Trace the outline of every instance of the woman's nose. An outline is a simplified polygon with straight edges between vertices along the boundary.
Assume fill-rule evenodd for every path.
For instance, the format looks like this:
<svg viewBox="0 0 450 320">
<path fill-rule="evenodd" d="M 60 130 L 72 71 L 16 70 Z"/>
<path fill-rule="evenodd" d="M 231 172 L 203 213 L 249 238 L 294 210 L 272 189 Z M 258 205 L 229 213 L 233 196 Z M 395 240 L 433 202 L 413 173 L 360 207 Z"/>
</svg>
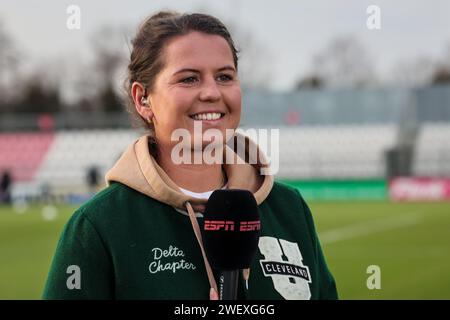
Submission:
<svg viewBox="0 0 450 320">
<path fill-rule="evenodd" d="M 200 100 L 205 101 L 216 101 L 220 99 L 221 97 L 221 93 L 218 87 L 218 85 L 214 79 L 210 79 L 212 80 L 205 81 L 201 87 L 200 98 Z"/>
</svg>

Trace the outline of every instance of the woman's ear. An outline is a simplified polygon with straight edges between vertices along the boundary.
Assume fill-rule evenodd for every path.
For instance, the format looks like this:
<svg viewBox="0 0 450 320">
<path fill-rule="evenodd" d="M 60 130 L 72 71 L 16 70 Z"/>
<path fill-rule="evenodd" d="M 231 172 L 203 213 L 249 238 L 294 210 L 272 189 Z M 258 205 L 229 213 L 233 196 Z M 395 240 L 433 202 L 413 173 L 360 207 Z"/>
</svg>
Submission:
<svg viewBox="0 0 450 320">
<path fill-rule="evenodd" d="M 132 97 L 137 111 L 141 116 L 149 122 L 150 122 L 153 117 L 153 112 L 147 94 L 147 90 L 142 84 L 138 82 L 134 82 L 132 85 L 131 90 Z"/>
</svg>

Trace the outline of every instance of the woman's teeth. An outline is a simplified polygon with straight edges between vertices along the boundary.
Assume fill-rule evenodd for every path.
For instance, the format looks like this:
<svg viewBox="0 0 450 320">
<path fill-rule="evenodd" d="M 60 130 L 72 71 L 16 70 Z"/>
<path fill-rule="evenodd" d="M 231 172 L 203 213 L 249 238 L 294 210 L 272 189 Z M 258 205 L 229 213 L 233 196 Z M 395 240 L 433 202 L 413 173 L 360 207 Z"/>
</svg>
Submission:
<svg viewBox="0 0 450 320">
<path fill-rule="evenodd" d="M 191 117 L 195 120 L 217 120 L 221 118 L 221 113 L 205 113 L 201 114 L 196 114 L 192 116 Z"/>
</svg>

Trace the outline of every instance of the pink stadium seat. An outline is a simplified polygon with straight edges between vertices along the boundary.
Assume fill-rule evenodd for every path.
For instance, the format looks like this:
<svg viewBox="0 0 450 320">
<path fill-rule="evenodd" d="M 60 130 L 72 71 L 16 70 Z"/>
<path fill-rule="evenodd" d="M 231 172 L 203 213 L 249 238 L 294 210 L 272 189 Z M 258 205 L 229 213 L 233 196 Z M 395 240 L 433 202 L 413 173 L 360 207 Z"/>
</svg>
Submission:
<svg viewBox="0 0 450 320">
<path fill-rule="evenodd" d="M 32 180 L 43 160 L 53 141 L 54 137 L 53 133 L 4 133 L 0 135 L 0 171 L 7 169 L 11 170 L 15 181 L 28 181 Z"/>
</svg>

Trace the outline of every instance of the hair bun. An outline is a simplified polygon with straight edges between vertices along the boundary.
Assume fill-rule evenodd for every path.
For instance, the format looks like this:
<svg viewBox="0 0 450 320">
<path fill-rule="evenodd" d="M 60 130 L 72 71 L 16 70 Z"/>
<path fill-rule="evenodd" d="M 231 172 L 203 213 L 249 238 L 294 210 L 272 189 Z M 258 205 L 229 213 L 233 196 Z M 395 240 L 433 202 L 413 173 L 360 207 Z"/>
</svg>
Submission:
<svg viewBox="0 0 450 320">
<path fill-rule="evenodd" d="M 181 15 L 179 12 L 175 11 L 161 11 L 153 15 L 149 18 L 149 20 L 162 19 L 174 17 L 180 16 Z"/>
</svg>

